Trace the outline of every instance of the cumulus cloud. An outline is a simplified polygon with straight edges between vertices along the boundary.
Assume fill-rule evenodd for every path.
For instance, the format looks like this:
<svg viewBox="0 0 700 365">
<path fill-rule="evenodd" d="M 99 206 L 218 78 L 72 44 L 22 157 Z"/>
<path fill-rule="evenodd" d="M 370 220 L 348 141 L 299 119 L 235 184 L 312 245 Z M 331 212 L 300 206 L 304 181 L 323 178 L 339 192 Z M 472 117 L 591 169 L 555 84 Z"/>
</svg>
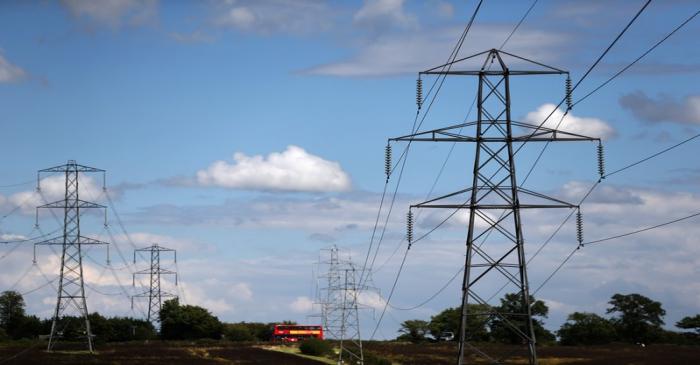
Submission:
<svg viewBox="0 0 700 365">
<path fill-rule="evenodd" d="M 284 151 L 280 153 L 272 153 L 265 157 L 260 155 L 248 156 L 242 153 L 234 153 L 233 162 L 217 161 L 204 170 L 197 171 L 196 182 L 203 186 L 215 186 L 234 189 L 276 191 L 324 192 L 341 191 L 347 191 L 352 187 L 349 175 L 343 170 L 338 162 L 329 161 L 309 153 L 300 147 L 291 145 Z"/>
<path fill-rule="evenodd" d="M 346 59 L 314 67 L 305 71 L 306 73 L 322 75 L 348 77 L 371 77 L 412 73 L 442 64 L 446 61 L 450 49 L 452 49 L 462 29 L 454 27 L 416 32 L 405 32 L 394 34 L 384 34 L 366 41 L 357 50 L 355 54 Z M 525 28 L 521 28 L 512 38 L 507 48 L 509 52 L 542 62 L 549 62 L 558 60 L 557 56 L 570 39 L 565 33 L 549 32 Z M 479 26 L 475 25 L 463 47 L 460 56 L 464 56 L 490 49 L 503 42 L 513 28 L 509 25 L 484 24 Z"/>
<path fill-rule="evenodd" d="M 661 95 L 656 99 L 649 97 L 642 90 L 622 96 L 619 100 L 620 105 L 631 112 L 635 117 L 648 122 L 673 122 L 687 124 L 700 124 L 700 95 L 688 95 L 679 101 L 668 95 Z"/>
<path fill-rule="evenodd" d="M 326 30 L 332 25 L 331 12 L 326 3 L 312 0 L 294 0 L 250 1 L 243 0 L 239 1 L 222 1 L 216 6 L 217 12 L 213 19 L 214 26 L 233 28 L 238 30 L 265 34 L 278 33 L 304 34 Z"/>
<path fill-rule="evenodd" d="M 0 53 L 0 83 L 9 83 L 18 81 L 25 77 L 26 73 L 23 69 L 11 63 Z"/>
<path fill-rule="evenodd" d="M 313 305 L 313 301 L 308 297 L 304 296 L 300 296 L 290 303 L 290 309 L 297 313 L 308 313 L 312 311 Z"/>
<path fill-rule="evenodd" d="M 34 190 L 30 191 L 23 191 L 9 195 L 5 204 L 9 204 L 15 207 L 19 207 L 21 212 L 25 214 L 34 214 L 37 206 L 43 205 L 52 202 L 65 199 L 65 176 L 57 175 L 52 175 L 40 180 L 41 193 Z M 104 197 L 101 182 L 96 181 L 91 175 L 79 174 L 80 181 L 78 193 L 81 200 L 91 201 L 97 203 L 103 202 L 106 198 Z"/>
<path fill-rule="evenodd" d="M 405 12 L 404 5 L 405 0 L 365 0 L 362 7 L 354 14 L 353 19 L 355 23 L 375 27 L 379 26 L 382 27 L 387 24 L 392 24 L 405 27 L 408 26 L 414 26 L 418 23 L 415 18 Z"/>
<path fill-rule="evenodd" d="M 323 197 L 312 199 L 301 197 L 265 197 L 252 200 L 229 200 L 221 204 L 186 206 L 162 205 L 147 207 L 128 216 L 128 221 L 145 222 L 168 225 L 201 225 L 225 227 L 237 227 L 241 229 L 297 229 L 306 231 L 310 234 L 318 233 L 327 235 L 332 238 L 341 233 L 350 233 L 373 228 L 380 196 L 373 194 L 341 194 L 341 196 Z M 392 215 L 391 225 L 404 226 L 404 218 L 399 215 Z M 406 207 L 409 202 L 400 196 L 395 205 Z M 314 236 L 309 239 L 327 238 Z"/>
<path fill-rule="evenodd" d="M 616 133 L 614 129 L 606 122 L 598 118 L 586 117 L 579 117 L 570 112 L 560 125 L 558 129 L 559 130 L 592 137 L 599 137 L 603 139 L 608 139 L 614 137 Z M 523 121 L 527 123 L 539 126 L 545 119 L 556 107 L 556 105 L 547 103 L 526 115 Z M 564 115 L 564 111 L 557 108 L 551 116 L 546 121 L 543 126 L 549 128 L 555 128 Z"/>
<path fill-rule="evenodd" d="M 144 23 L 156 15 L 158 3 L 158 0 L 113 0 L 101 1 L 79 0 L 62 0 L 61 3 L 72 15 L 78 18 L 85 18 L 98 25 L 105 25 L 114 28 L 119 27 L 125 20 L 134 25 L 139 25 Z"/>
</svg>

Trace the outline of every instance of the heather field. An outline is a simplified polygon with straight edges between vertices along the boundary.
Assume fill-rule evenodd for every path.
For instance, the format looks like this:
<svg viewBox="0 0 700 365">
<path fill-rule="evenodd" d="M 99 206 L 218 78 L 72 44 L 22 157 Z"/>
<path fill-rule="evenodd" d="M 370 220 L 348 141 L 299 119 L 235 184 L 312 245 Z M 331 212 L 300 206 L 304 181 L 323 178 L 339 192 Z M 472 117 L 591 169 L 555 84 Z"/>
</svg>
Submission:
<svg viewBox="0 0 700 365">
<path fill-rule="evenodd" d="M 239 343 L 221 342 L 199 343 L 153 341 L 149 343 L 138 342 L 100 345 L 96 354 L 91 355 L 81 351 L 61 351 L 53 353 L 44 352 L 43 343 L 28 343 L 7 345 L 0 348 L 0 364 L 54 364 L 58 365 L 81 364 L 115 365 L 120 364 L 140 364 L 153 365 L 157 364 L 180 365 L 223 364 L 318 365 L 324 362 L 280 351 L 272 351 L 263 346 L 253 343 Z M 653 345 L 643 348 L 631 345 L 616 344 L 612 345 L 586 347 L 544 346 L 539 348 L 540 361 L 541 365 L 601 365 L 605 364 L 626 365 L 659 365 L 698 364 L 700 360 L 700 346 Z M 408 365 L 430 365 L 454 364 L 455 344 L 433 343 L 414 344 L 399 342 L 367 342 L 365 346 L 366 351 L 391 360 L 393 364 Z M 485 347 L 490 353 L 507 352 L 510 348 L 500 345 L 490 345 Z M 517 355 L 504 362 L 508 364 L 526 364 L 525 358 Z M 471 363 L 486 364 L 488 363 L 470 356 Z"/>
</svg>

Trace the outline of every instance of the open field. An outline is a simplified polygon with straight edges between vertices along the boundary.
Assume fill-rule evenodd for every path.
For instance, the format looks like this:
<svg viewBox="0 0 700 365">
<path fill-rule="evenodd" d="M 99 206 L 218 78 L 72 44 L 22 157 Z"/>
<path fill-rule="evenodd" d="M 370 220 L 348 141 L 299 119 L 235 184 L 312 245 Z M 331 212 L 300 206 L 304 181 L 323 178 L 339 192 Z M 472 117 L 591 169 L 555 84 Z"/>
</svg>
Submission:
<svg viewBox="0 0 700 365">
<path fill-rule="evenodd" d="M 634 345 L 616 344 L 616 345 L 581 347 L 555 346 L 540 346 L 538 350 L 541 365 L 609 365 L 659 365 L 700 364 L 700 346 L 653 345 L 642 348 Z M 393 342 L 370 342 L 363 345 L 365 349 L 380 355 L 403 365 L 449 365 L 454 364 L 455 357 L 457 350 L 456 344 L 450 343 L 436 343 L 416 344 Z M 492 354 L 507 352 L 511 349 L 506 346 L 490 344 L 484 347 Z M 511 359 L 508 363 L 517 364 L 527 364 L 525 357 Z M 488 364 L 480 359 L 480 364 Z"/>
<path fill-rule="evenodd" d="M 96 355 L 91 355 L 81 351 L 48 353 L 44 351 L 45 344 L 41 343 L 28 350 L 29 346 L 20 346 L 16 345 L 0 347 L 0 363 L 4 365 L 18 364 L 39 365 L 49 364 L 62 365 L 84 364 L 109 365 L 121 364 L 168 365 L 201 365 L 212 364 L 223 365 L 227 364 L 246 365 L 268 364 L 291 365 L 320 365 L 324 363 L 291 354 L 261 349 L 252 344 L 226 342 L 209 344 L 199 344 L 153 341 L 147 344 L 143 343 L 131 343 L 105 344 L 98 346 Z M 9 359 L 16 354 L 20 356 Z"/>
<path fill-rule="evenodd" d="M 0 364 L 55 364 L 59 365 L 80 364 L 114 365 L 121 364 L 139 364 L 154 365 L 158 364 L 177 365 L 231 364 L 320 365 L 325 363 L 284 352 L 267 350 L 256 344 L 246 343 L 215 342 L 202 344 L 198 343 L 153 341 L 149 343 L 131 343 L 103 344 L 99 346 L 97 354 L 91 355 L 81 351 L 48 353 L 44 351 L 44 343 L 38 343 L 34 346 L 15 344 L 0 347 Z M 629 345 L 610 345 L 606 346 L 582 347 L 550 346 L 538 348 L 541 365 L 602 365 L 606 364 L 623 365 L 661 365 L 696 364 L 700 363 L 700 346 L 652 345 L 645 348 Z M 449 365 L 453 364 L 456 348 L 455 344 L 434 343 L 416 344 L 393 342 L 369 342 L 364 344 L 366 350 L 389 359 L 396 365 Z M 526 364 L 525 357 L 514 357 L 507 364 Z M 490 345 L 489 349 L 493 352 L 509 349 L 499 345 Z M 476 363 L 487 364 L 481 361 Z"/>
</svg>

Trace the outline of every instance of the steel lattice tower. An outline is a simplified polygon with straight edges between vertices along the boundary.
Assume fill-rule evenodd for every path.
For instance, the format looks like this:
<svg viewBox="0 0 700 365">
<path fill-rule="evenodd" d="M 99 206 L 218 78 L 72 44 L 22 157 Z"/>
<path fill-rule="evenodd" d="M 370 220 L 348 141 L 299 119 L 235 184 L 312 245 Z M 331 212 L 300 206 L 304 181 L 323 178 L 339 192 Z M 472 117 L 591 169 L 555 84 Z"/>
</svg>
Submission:
<svg viewBox="0 0 700 365">
<path fill-rule="evenodd" d="M 478 76 L 478 115 L 475 121 L 390 139 L 388 141 L 467 142 L 476 144 L 471 187 L 410 206 L 413 208 L 426 208 L 467 209 L 469 215 L 459 334 L 459 350 L 457 365 L 465 363 L 465 351 L 468 347 L 473 354 L 495 364 L 502 363 L 513 354 L 490 355 L 470 341 L 470 330 L 467 326 L 469 316 L 487 320 L 497 319 L 519 337 L 526 349 L 529 365 L 537 364 L 536 343 L 532 317 L 521 215 L 521 209 L 569 208 L 578 209 L 578 206 L 517 186 L 514 144 L 533 142 L 580 141 L 601 141 L 599 139 L 515 121 L 511 117 L 510 76 L 568 74 L 568 72 L 501 51 L 493 49 L 421 72 L 420 75 L 464 76 Z M 493 291 L 493 283 L 487 280 L 504 277 L 518 288 L 520 308 L 513 313 L 501 313 L 487 302 L 484 295 L 487 290 Z M 458 64 L 484 55 L 485 60 L 478 69 L 458 70 Z M 504 58 L 529 66 L 531 70 L 510 70 L 506 64 Z M 470 313 L 467 306 L 472 301 L 491 309 L 484 312 Z M 490 235 L 495 242 L 483 243 Z"/>
<path fill-rule="evenodd" d="M 327 271 L 320 276 L 328 281 L 325 287 L 321 288 L 319 297 L 322 297 L 320 302 L 321 310 L 322 324 L 327 338 L 337 339 L 341 339 L 342 315 L 340 303 L 342 303 L 342 284 L 341 267 L 339 257 L 339 248 L 334 245 L 330 248 L 321 251 L 328 251 L 328 260 L 320 262 L 327 267 Z"/>
<path fill-rule="evenodd" d="M 343 298 L 341 310 L 342 315 L 340 345 L 338 364 L 346 364 L 344 363 L 363 365 L 364 361 L 360 330 L 359 318 L 358 299 L 357 273 L 353 264 L 349 261 L 343 271 L 343 275 L 344 279 L 343 283 L 342 294 Z"/>
<path fill-rule="evenodd" d="M 358 296 L 359 290 L 357 283 L 357 271 L 352 262 L 339 259 L 339 248 L 335 245 L 328 249 L 328 260 L 321 262 L 326 266 L 328 271 L 320 277 L 327 279 L 327 286 L 320 290 L 322 298 L 321 309 L 322 322 L 327 338 L 337 340 L 339 344 L 338 364 L 363 364 L 364 360 L 360 333 Z"/>
<path fill-rule="evenodd" d="M 175 275 L 175 285 L 177 285 L 177 274 L 176 272 L 161 268 L 161 253 L 166 252 L 172 252 L 174 256 L 174 262 L 177 262 L 177 257 L 176 250 L 163 247 L 156 244 L 154 244 L 148 247 L 134 250 L 134 257 L 133 262 L 136 263 L 136 256 L 138 252 L 148 253 L 150 257 L 150 268 L 138 271 L 133 274 L 133 284 L 135 287 L 136 275 L 149 275 L 150 283 L 148 290 L 132 297 L 132 309 L 134 298 L 148 298 L 149 303 L 148 307 L 147 320 L 153 324 L 155 328 L 158 328 L 159 316 L 162 305 L 163 298 L 177 298 L 177 296 L 161 289 L 161 275 Z"/>
<path fill-rule="evenodd" d="M 79 199 L 79 173 L 103 173 L 103 187 L 105 170 L 79 165 L 73 160 L 69 160 L 67 164 L 38 171 L 37 182 L 37 191 L 41 191 L 40 181 L 43 173 L 65 173 L 65 199 L 37 207 L 37 227 L 38 225 L 38 211 L 42 208 L 56 208 L 64 210 L 63 235 L 36 243 L 36 245 L 62 245 L 61 265 L 56 306 L 55 308 L 47 350 L 52 351 L 59 338 L 64 337 L 64 331 L 69 324 L 65 317 L 68 310 L 73 310 L 77 316 L 84 320 L 83 334 L 89 351 L 93 352 L 93 337 L 88 316 L 84 285 L 81 247 L 85 245 L 108 244 L 104 242 L 82 236 L 80 232 L 80 225 L 81 209 L 92 208 L 106 208 L 105 206 Z"/>
</svg>

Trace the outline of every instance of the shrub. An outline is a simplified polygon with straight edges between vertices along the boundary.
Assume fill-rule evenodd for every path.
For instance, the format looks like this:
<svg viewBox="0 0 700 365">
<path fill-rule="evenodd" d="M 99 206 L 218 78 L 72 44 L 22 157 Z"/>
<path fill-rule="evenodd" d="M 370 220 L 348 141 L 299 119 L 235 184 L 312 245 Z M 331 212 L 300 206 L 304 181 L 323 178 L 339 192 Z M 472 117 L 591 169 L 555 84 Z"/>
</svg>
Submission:
<svg viewBox="0 0 700 365">
<path fill-rule="evenodd" d="M 232 341 L 254 341 L 256 338 L 251 332 L 248 326 L 244 324 L 236 323 L 228 323 L 224 325 L 223 334 L 225 339 Z"/>
<path fill-rule="evenodd" d="M 380 356 L 373 353 L 366 352 L 363 354 L 364 360 L 364 365 L 392 365 L 392 362 L 388 359 Z"/>
<path fill-rule="evenodd" d="M 312 338 L 304 341 L 300 344 L 299 348 L 302 354 L 314 356 L 322 356 L 328 354 L 332 352 L 332 346 L 326 341 L 314 338 Z"/>
</svg>

